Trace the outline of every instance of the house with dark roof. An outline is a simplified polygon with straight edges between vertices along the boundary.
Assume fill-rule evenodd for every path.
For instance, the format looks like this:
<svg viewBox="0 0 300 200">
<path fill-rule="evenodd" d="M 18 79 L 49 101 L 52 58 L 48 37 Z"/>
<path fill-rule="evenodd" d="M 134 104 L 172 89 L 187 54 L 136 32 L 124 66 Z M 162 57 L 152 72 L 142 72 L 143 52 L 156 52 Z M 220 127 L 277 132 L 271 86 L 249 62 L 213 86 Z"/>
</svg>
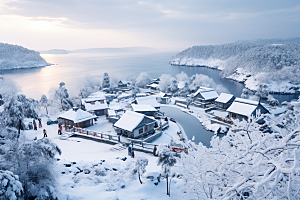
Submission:
<svg viewBox="0 0 300 200">
<path fill-rule="evenodd" d="M 221 93 L 219 97 L 214 101 L 214 105 L 215 104 L 217 108 L 221 109 L 225 109 L 226 110 L 232 103 L 235 99 L 235 97 L 233 95 L 224 93 Z"/>
<path fill-rule="evenodd" d="M 193 104 L 198 107 L 205 108 L 212 104 L 214 100 L 218 98 L 219 94 L 218 96 L 217 92 L 212 88 L 201 87 L 194 93 L 193 98 Z"/>
<path fill-rule="evenodd" d="M 132 138 L 138 138 L 154 133 L 155 131 L 154 127 L 155 127 L 156 120 L 153 119 L 143 114 L 127 110 L 115 124 L 114 124 L 117 134 L 126 136 Z"/>
<path fill-rule="evenodd" d="M 237 98 L 236 98 L 229 108 L 227 110 L 228 113 L 230 118 L 242 120 L 244 119 L 247 120 L 249 116 L 254 115 L 255 115 L 259 112 L 262 114 L 266 113 L 270 113 L 269 112 L 260 102 L 247 99 Z"/>
</svg>

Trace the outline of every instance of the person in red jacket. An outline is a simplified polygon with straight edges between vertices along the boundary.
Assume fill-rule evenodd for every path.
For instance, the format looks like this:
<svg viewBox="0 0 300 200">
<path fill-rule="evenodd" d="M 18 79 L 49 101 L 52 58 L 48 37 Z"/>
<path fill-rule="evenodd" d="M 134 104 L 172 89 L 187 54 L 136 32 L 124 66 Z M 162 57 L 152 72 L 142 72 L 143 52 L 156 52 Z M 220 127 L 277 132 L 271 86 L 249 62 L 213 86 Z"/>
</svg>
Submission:
<svg viewBox="0 0 300 200">
<path fill-rule="evenodd" d="M 59 123 L 58 134 L 61 135 L 62 133 L 62 127 Z"/>
</svg>

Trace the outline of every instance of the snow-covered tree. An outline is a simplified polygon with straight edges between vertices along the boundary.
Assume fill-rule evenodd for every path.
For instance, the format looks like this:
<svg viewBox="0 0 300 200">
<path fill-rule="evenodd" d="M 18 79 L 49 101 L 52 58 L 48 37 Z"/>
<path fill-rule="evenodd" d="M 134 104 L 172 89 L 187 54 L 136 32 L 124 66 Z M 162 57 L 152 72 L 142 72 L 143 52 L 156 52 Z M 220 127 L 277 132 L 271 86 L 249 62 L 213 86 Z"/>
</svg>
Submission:
<svg viewBox="0 0 300 200">
<path fill-rule="evenodd" d="M 52 106 L 56 106 L 60 109 L 58 110 L 64 111 L 68 110 L 73 107 L 73 104 L 69 97 L 69 95 L 67 90 L 65 87 L 65 83 L 63 82 L 61 82 L 58 89 L 54 88 L 53 88 L 49 91 L 51 99 Z"/>
<path fill-rule="evenodd" d="M 174 93 L 178 91 L 178 83 L 176 79 L 172 77 L 170 80 L 170 84 L 169 89 L 172 93 Z"/>
<path fill-rule="evenodd" d="M 23 188 L 18 176 L 13 174 L 11 171 L 1 170 L 0 171 L 0 199 L 3 200 L 9 199 L 10 200 L 16 200 L 20 198 L 22 194 Z"/>
<path fill-rule="evenodd" d="M 148 164 L 148 159 L 143 157 L 138 157 L 135 164 L 135 167 L 137 171 L 140 183 L 142 184 L 141 177 L 146 172 L 146 168 Z"/>
<path fill-rule="evenodd" d="M 165 177 L 167 181 L 167 195 L 170 195 L 169 181 L 169 177 L 172 177 L 171 168 L 172 167 L 176 164 L 177 161 L 173 153 L 169 148 L 164 146 L 165 145 L 160 145 L 159 147 L 157 165 L 160 166 L 161 166 L 161 173 L 162 177 Z"/>
<path fill-rule="evenodd" d="M 102 85 L 103 88 L 110 88 L 110 79 L 108 73 L 104 73 Z"/>
<path fill-rule="evenodd" d="M 48 105 L 48 100 L 46 95 L 42 95 L 40 101 L 39 102 L 41 106 L 45 108 L 47 114 L 48 116 L 48 107 L 47 109 Z"/>
<path fill-rule="evenodd" d="M 145 72 L 141 72 L 137 78 L 135 83 L 136 87 L 144 88 L 148 84 L 152 81 L 151 77 Z"/>
<path fill-rule="evenodd" d="M 176 75 L 177 82 L 178 81 L 189 82 L 189 78 L 187 74 L 186 73 L 182 71 L 181 73 Z"/>
<path fill-rule="evenodd" d="M 191 77 L 191 83 L 189 87 L 191 91 L 192 89 L 193 91 L 197 90 L 200 86 L 207 87 L 212 87 L 216 86 L 216 85 L 212 78 L 209 78 L 208 76 L 201 74 L 196 74 Z"/>
<path fill-rule="evenodd" d="M 2 103 L 6 102 L 10 101 L 10 100 L 16 93 L 20 91 L 19 87 L 16 84 L 16 83 L 11 80 L 7 78 L 0 77 L 0 93 L 1 97 L 0 100 L 4 102 Z"/>
<path fill-rule="evenodd" d="M 190 142 L 188 154 L 182 154 L 183 174 L 184 180 L 183 189 L 184 193 L 188 199 L 300 199 L 300 149 L 300 108 L 300 102 L 292 104 L 294 109 L 283 115 L 276 117 L 269 115 L 265 116 L 249 117 L 248 121 L 235 121 L 233 126 L 225 137 L 220 138 L 216 136 L 212 139 L 211 144 L 212 148 L 204 147 L 202 144 L 196 145 Z M 254 122 L 263 117 L 266 122 L 263 126 Z"/>
<path fill-rule="evenodd" d="M 17 162 L 16 161 L 15 173 L 19 175 L 20 180 L 23 184 L 24 192 L 25 199 L 36 196 L 38 200 L 39 199 L 57 199 L 56 183 L 57 177 L 55 169 L 56 160 L 55 156 L 58 154 L 62 154 L 60 148 L 54 143 L 49 139 L 45 138 L 40 140 L 30 141 L 26 142 L 19 145 L 17 151 L 18 153 L 15 158 Z"/>
<path fill-rule="evenodd" d="M 159 87 L 162 92 L 168 92 L 169 90 L 169 88 L 171 84 L 171 80 L 172 76 L 169 74 L 162 74 L 160 77 Z"/>
<path fill-rule="evenodd" d="M 26 96 L 22 94 L 18 94 L 11 98 L 10 102 L 6 104 L 5 103 L 4 110 L 2 116 L 6 119 L 5 121 L 7 126 L 19 128 L 24 129 L 25 126 L 23 122 L 24 117 L 29 118 L 37 118 L 38 116 L 37 112 L 36 111 L 36 102 L 32 99 L 26 99 Z M 20 124 L 21 122 L 21 126 L 20 128 Z"/>
</svg>

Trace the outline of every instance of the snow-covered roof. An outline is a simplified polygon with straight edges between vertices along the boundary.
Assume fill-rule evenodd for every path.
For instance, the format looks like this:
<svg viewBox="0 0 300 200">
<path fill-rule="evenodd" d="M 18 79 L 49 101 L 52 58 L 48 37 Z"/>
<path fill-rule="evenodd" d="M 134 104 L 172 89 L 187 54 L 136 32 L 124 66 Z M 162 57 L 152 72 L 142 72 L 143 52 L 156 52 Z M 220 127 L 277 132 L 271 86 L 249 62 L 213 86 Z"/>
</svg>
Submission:
<svg viewBox="0 0 300 200">
<path fill-rule="evenodd" d="M 159 84 L 154 83 L 146 85 L 149 87 L 158 88 L 159 86 Z"/>
<path fill-rule="evenodd" d="M 104 102 L 105 103 L 101 103 L 97 101 L 93 104 L 89 103 L 86 103 L 84 104 L 86 111 L 92 111 L 99 110 L 108 109 L 108 107 L 106 103 Z"/>
<path fill-rule="evenodd" d="M 237 98 L 236 97 L 235 102 L 239 102 L 247 104 L 256 105 L 256 107 L 259 103 L 260 102 L 252 100 L 240 98 Z"/>
<path fill-rule="evenodd" d="M 81 101 L 83 105 L 87 102 L 93 102 L 98 101 L 105 100 L 105 99 L 104 95 L 103 97 L 98 96 L 100 97 L 94 96 L 90 96 L 87 98 L 85 98 L 81 100 Z"/>
<path fill-rule="evenodd" d="M 108 112 L 108 116 L 116 116 L 116 114 L 115 110 L 111 109 L 109 109 Z"/>
<path fill-rule="evenodd" d="M 144 97 L 148 95 L 145 93 L 138 93 L 137 92 L 136 97 Z"/>
<path fill-rule="evenodd" d="M 232 99 L 233 95 L 224 93 L 221 93 L 219 97 L 214 101 L 222 103 L 227 103 L 228 102 Z"/>
<path fill-rule="evenodd" d="M 100 91 L 99 92 L 95 92 L 90 94 L 91 97 L 105 97 L 105 96 L 104 92 Z"/>
<path fill-rule="evenodd" d="M 207 100 L 218 98 L 219 94 L 218 96 L 217 92 L 215 92 L 213 88 L 200 87 L 194 94 L 194 96 L 198 95 L 200 93 L 206 101 Z"/>
<path fill-rule="evenodd" d="M 140 123 L 144 118 L 145 116 L 146 115 L 135 112 L 127 110 L 122 116 L 114 125 L 114 126 L 122 129 L 125 130 L 132 132 Z"/>
<path fill-rule="evenodd" d="M 166 93 L 161 92 L 157 95 L 160 97 L 166 97 Z"/>
<path fill-rule="evenodd" d="M 254 111 L 257 107 L 257 105 L 241 103 L 241 102 L 234 101 L 231 105 L 227 110 L 229 112 L 235 113 L 238 114 L 245 116 L 250 116 Z"/>
<path fill-rule="evenodd" d="M 97 118 L 97 116 L 95 116 L 87 112 L 80 109 L 79 108 L 76 112 L 74 109 L 70 109 L 70 110 L 65 112 L 65 113 L 60 114 L 58 118 L 61 118 L 66 119 L 72 121 L 74 121 L 74 123 L 77 123 L 92 119 Z"/>
<path fill-rule="evenodd" d="M 155 108 L 150 105 L 143 105 L 135 104 L 131 104 L 132 107 L 135 112 L 142 111 L 157 111 Z"/>
<path fill-rule="evenodd" d="M 148 96 L 146 97 L 138 97 L 136 98 L 137 104 L 142 105 L 150 105 L 155 108 L 157 107 L 161 107 L 160 106 L 156 100 L 157 99 L 153 96 Z"/>
<path fill-rule="evenodd" d="M 116 98 L 120 99 L 125 98 L 129 98 L 133 96 L 133 94 L 131 93 L 123 93 L 121 94 Z"/>
</svg>

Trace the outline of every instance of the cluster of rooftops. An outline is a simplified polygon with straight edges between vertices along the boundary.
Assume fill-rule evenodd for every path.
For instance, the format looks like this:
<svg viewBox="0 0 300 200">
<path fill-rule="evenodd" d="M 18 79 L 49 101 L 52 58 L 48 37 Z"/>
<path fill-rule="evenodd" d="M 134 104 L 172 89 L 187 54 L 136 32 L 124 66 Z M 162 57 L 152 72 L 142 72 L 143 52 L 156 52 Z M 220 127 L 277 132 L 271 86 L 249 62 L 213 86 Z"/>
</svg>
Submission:
<svg viewBox="0 0 300 200">
<path fill-rule="evenodd" d="M 135 137 L 142 133 L 146 133 L 152 130 L 153 132 L 155 119 L 153 118 L 154 114 L 158 112 L 160 105 L 157 101 L 157 97 L 152 95 L 148 96 L 144 95 L 137 95 L 131 103 L 132 111 L 128 110 L 124 110 L 121 108 L 117 108 L 112 105 L 113 99 L 117 97 L 113 94 L 107 94 L 99 91 L 91 94 L 90 96 L 81 100 L 81 109 L 77 108 L 74 108 L 60 115 L 59 119 L 66 125 L 84 128 L 93 125 L 93 120 L 100 116 L 105 116 L 113 122 L 115 127 L 122 133 Z M 224 111 L 228 112 L 229 118 L 246 119 L 249 115 L 254 115 L 258 112 L 262 113 L 269 113 L 269 110 L 262 105 L 259 101 L 248 100 L 248 99 L 237 98 L 230 94 L 222 93 L 219 95 L 213 88 L 200 87 L 192 96 L 192 105 L 199 107 L 206 108 L 213 106 Z M 160 93 L 155 96 L 168 98 L 164 93 Z M 122 115 L 121 119 L 116 113 L 121 111 Z M 122 93 L 119 98 L 127 96 Z M 139 129 L 137 134 L 135 129 Z M 132 95 L 128 96 L 132 98 Z"/>
</svg>

